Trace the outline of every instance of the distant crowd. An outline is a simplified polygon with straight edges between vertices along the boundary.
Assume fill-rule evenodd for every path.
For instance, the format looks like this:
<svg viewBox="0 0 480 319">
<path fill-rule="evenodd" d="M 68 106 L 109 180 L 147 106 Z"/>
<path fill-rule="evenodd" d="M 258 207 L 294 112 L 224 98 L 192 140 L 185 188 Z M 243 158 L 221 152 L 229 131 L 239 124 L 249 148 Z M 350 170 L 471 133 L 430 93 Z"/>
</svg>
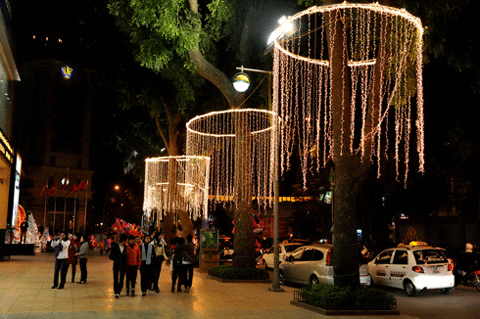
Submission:
<svg viewBox="0 0 480 319">
<path fill-rule="evenodd" d="M 140 273 L 140 287 L 142 296 L 146 296 L 148 291 L 160 292 L 159 281 L 163 262 L 167 261 L 170 267 L 171 277 L 171 292 L 182 291 L 182 285 L 185 292 L 189 292 L 192 285 L 193 275 L 193 269 L 196 262 L 196 255 L 192 235 L 187 235 L 186 240 L 182 237 L 176 237 L 172 242 L 172 246 L 168 248 L 162 232 L 155 232 L 151 235 L 144 235 L 143 239 L 139 236 L 135 237 L 124 234 L 113 236 L 113 240 L 104 239 L 100 242 L 109 244 L 99 245 L 101 254 L 105 251 L 109 252 L 109 257 L 113 262 L 113 283 L 115 298 L 119 298 L 123 292 L 128 296 L 135 296 L 136 281 L 138 273 Z M 58 236 L 54 237 L 51 242 L 51 247 L 55 250 L 56 256 L 53 289 L 63 289 L 67 280 L 67 274 L 70 264 L 72 271 L 72 283 L 75 283 L 76 265 L 79 264 L 81 273 L 79 284 L 87 284 L 87 255 L 89 244 L 86 236 L 66 234 L 61 231 Z"/>
</svg>

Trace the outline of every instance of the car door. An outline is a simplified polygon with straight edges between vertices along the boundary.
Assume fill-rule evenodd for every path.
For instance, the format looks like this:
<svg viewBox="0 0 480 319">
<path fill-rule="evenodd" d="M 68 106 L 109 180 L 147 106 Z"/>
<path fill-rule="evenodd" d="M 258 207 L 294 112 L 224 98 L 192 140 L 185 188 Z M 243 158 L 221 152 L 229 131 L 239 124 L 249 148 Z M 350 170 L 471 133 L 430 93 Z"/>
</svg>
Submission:
<svg viewBox="0 0 480 319">
<path fill-rule="evenodd" d="M 388 280 L 390 275 L 389 270 L 390 262 L 393 254 L 393 250 L 387 250 L 382 252 L 377 256 L 372 265 L 371 270 L 369 269 L 370 274 L 374 280 L 375 284 L 388 285 Z"/>
<path fill-rule="evenodd" d="M 300 247 L 291 253 L 286 260 L 282 264 L 282 270 L 287 281 L 294 281 L 296 271 L 297 263 L 297 262 L 301 260 L 304 251 L 304 247 Z"/>
<path fill-rule="evenodd" d="M 264 252 L 263 258 L 266 263 L 268 267 L 272 268 L 273 266 L 274 246 L 273 248 L 273 245 L 270 249 L 269 248 L 265 254 Z"/>
<path fill-rule="evenodd" d="M 295 261 L 295 268 L 292 274 L 293 280 L 298 283 L 305 284 L 309 284 L 310 277 L 312 270 L 314 264 L 312 260 L 314 252 L 314 248 L 305 248 L 301 258 Z"/>
<path fill-rule="evenodd" d="M 333 284 L 333 266 L 326 266 L 326 256 L 327 252 L 325 252 L 320 249 L 315 249 L 312 260 L 312 272 L 318 279 L 320 283 Z"/>
<path fill-rule="evenodd" d="M 409 261 L 408 251 L 404 249 L 397 249 L 394 253 L 392 261 L 389 267 L 389 275 L 387 279 L 388 283 L 388 286 L 399 288 L 403 288 L 403 280 L 407 274 Z"/>
</svg>

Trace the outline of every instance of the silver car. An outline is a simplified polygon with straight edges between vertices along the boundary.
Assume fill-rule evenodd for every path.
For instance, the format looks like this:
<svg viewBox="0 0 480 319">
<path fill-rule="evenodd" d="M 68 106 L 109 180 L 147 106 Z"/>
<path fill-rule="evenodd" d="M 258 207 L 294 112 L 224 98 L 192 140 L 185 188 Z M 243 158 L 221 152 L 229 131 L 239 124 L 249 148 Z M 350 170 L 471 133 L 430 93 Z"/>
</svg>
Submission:
<svg viewBox="0 0 480 319">
<path fill-rule="evenodd" d="M 284 261 L 286 256 L 292 253 L 295 249 L 304 245 L 304 244 L 300 243 L 292 242 L 294 243 L 290 243 L 286 242 L 288 243 L 283 243 L 279 244 L 279 263 L 285 262 Z M 272 245 L 272 247 L 268 249 L 263 253 L 261 262 L 265 269 L 273 268 L 274 264 L 274 248 Z"/>
<path fill-rule="evenodd" d="M 280 266 L 280 284 L 284 285 L 288 282 L 312 286 L 319 283 L 334 284 L 333 267 L 330 263 L 333 245 L 309 245 L 298 248 L 290 255 L 286 259 Z M 361 265 L 359 270 L 360 272 L 360 283 L 363 285 L 370 285 L 370 279 L 366 265 Z"/>
</svg>

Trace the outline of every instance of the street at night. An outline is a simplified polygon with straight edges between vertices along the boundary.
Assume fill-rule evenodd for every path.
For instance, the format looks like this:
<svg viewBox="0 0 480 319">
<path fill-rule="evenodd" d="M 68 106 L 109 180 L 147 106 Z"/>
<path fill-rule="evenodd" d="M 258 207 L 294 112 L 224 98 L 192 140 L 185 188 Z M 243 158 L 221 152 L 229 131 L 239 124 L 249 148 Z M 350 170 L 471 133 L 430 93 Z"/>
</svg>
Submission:
<svg viewBox="0 0 480 319">
<path fill-rule="evenodd" d="M 0 0 L 0 318 L 131 318 L 370 318 L 377 312 L 393 318 L 447 319 L 480 319 L 480 133 L 476 108 L 480 107 L 480 38 L 477 33 L 480 0 L 358 0 L 354 3 L 341 0 L 77 0 L 26 1 Z M 122 290 L 124 274 L 128 283 L 137 281 L 137 289 Z M 76 264 L 78 285 L 70 282 L 70 271 Z"/>
</svg>

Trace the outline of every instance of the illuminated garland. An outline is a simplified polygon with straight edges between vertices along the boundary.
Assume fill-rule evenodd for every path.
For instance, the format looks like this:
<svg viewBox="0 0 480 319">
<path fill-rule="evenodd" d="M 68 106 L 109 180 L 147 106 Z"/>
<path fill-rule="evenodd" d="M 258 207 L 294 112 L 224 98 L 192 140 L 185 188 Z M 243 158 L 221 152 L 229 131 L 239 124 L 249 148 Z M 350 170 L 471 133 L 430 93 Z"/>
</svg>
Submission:
<svg viewBox="0 0 480 319">
<path fill-rule="evenodd" d="M 238 194 L 234 190 L 235 158 L 235 151 L 250 157 L 251 171 L 241 176 L 243 180 L 242 185 L 251 185 L 252 196 L 256 198 L 259 206 L 264 208 L 272 205 L 273 191 L 273 183 L 275 175 L 273 156 L 274 146 L 277 145 L 274 132 L 276 128 L 276 113 L 270 111 L 255 109 L 236 109 L 217 112 L 213 112 L 192 118 L 187 124 L 187 144 L 186 151 L 187 155 L 202 155 L 211 157 L 210 186 L 209 195 L 213 198 L 212 203 L 225 203 L 233 201 Z M 238 140 L 243 133 L 245 141 Z"/>
<path fill-rule="evenodd" d="M 281 146 L 281 168 L 282 174 L 290 168 L 290 159 L 294 152 L 294 145 L 298 145 L 304 183 L 309 169 L 314 167 L 318 170 L 324 166 L 328 160 L 334 159 L 332 112 L 336 106 L 332 104 L 332 91 L 333 83 L 329 57 L 335 44 L 337 26 L 342 26 L 345 49 L 343 59 L 347 64 L 348 72 L 342 73 L 342 79 L 350 81 L 350 96 L 342 94 L 342 105 L 350 106 L 341 110 L 341 129 L 339 143 L 339 156 L 345 153 L 360 154 L 363 161 L 376 161 L 380 177 L 381 158 L 386 156 L 392 144 L 396 165 L 397 179 L 403 174 L 405 183 L 409 172 L 409 157 L 412 135 L 416 134 L 416 148 L 419 160 L 419 171 L 424 172 L 424 126 L 422 68 L 422 42 L 423 30 L 420 20 L 404 10 L 373 4 L 351 4 L 345 2 L 342 4 L 310 8 L 291 17 L 285 23 L 293 24 L 295 32 L 280 41 L 276 40 L 274 50 L 273 109 L 283 121 L 280 126 Z M 372 128 L 368 118 L 371 111 L 376 111 Z M 378 78 L 374 77 L 376 68 L 385 67 Z M 374 88 L 380 86 L 379 96 L 372 96 Z M 395 128 L 394 132 L 389 132 L 389 127 Z M 377 103 L 372 105 L 376 97 Z"/>
<path fill-rule="evenodd" d="M 210 158 L 202 156 L 165 156 L 167 157 L 146 158 L 144 203 L 143 207 L 144 211 L 150 214 L 154 211 L 159 214 L 159 221 L 162 217 L 162 212 L 168 209 L 177 210 L 184 210 L 189 212 L 192 219 L 196 219 L 200 217 L 206 218 L 208 214 L 208 186 L 210 166 Z M 176 176 L 174 176 L 175 185 L 174 189 L 175 194 L 169 194 L 169 171 L 176 168 Z M 174 167 L 171 162 L 174 161 Z"/>
</svg>

